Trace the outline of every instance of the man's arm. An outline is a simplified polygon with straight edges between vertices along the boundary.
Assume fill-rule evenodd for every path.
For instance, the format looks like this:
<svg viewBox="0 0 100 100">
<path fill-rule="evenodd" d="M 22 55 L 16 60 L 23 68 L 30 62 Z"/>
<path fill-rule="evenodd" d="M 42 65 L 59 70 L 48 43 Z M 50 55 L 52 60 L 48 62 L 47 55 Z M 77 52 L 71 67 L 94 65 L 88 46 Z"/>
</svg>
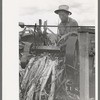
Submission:
<svg viewBox="0 0 100 100">
<path fill-rule="evenodd" d="M 75 26 L 76 27 L 71 27 L 70 33 L 71 32 L 77 32 L 78 30 L 78 26 L 77 28 L 78 24 L 76 21 L 73 21 L 71 24 L 71 26 Z"/>
</svg>

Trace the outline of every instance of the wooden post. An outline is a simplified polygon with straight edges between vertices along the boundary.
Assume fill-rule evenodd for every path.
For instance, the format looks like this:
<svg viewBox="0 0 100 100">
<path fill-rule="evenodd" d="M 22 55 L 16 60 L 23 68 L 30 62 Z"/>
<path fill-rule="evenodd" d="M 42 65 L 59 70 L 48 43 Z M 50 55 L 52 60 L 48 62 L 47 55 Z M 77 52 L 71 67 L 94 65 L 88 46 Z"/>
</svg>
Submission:
<svg viewBox="0 0 100 100">
<path fill-rule="evenodd" d="M 80 33 L 79 36 L 79 45 L 80 59 L 80 100 L 89 100 L 89 61 L 88 46 L 89 46 L 88 41 L 89 37 L 89 33 L 83 32 L 85 33 Z"/>
</svg>

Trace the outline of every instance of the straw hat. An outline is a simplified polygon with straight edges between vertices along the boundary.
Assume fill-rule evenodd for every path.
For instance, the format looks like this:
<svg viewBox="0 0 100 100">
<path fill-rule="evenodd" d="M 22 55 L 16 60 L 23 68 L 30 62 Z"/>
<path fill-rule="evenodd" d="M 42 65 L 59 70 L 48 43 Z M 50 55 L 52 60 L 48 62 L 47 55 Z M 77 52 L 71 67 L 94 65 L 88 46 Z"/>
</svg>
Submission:
<svg viewBox="0 0 100 100">
<path fill-rule="evenodd" d="M 60 5 L 57 11 L 56 9 L 55 12 L 57 15 L 59 12 L 60 11 L 66 11 L 64 12 L 69 13 L 69 15 L 73 14 L 69 11 L 69 6 L 67 5 Z"/>
</svg>

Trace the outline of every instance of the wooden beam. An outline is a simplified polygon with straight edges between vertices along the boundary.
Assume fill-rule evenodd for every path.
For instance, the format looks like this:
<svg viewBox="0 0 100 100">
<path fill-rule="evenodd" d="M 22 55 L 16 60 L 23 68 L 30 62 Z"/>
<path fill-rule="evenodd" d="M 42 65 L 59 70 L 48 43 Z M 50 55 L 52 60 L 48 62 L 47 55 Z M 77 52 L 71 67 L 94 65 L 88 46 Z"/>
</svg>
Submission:
<svg viewBox="0 0 100 100">
<path fill-rule="evenodd" d="M 79 36 L 79 44 L 80 58 L 80 100 L 89 100 L 89 59 L 88 46 L 90 45 L 88 43 L 89 39 L 88 41 L 89 37 L 89 33 L 80 33 Z"/>
</svg>

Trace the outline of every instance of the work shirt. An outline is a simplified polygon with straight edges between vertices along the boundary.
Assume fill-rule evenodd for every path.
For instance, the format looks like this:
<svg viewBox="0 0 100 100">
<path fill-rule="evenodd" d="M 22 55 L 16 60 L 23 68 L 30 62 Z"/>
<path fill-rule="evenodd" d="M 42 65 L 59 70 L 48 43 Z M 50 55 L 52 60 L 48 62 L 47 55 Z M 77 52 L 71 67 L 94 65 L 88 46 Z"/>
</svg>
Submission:
<svg viewBox="0 0 100 100">
<path fill-rule="evenodd" d="M 63 23 L 61 22 L 58 26 L 58 36 L 62 37 L 61 36 L 68 33 L 69 32 L 77 32 L 77 27 L 70 27 L 73 26 L 78 26 L 78 23 L 73 19 L 69 17 L 67 23 Z M 61 27 L 62 26 L 64 27 Z M 67 28 L 67 26 L 68 26 L 68 27 Z"/>
</svg>

